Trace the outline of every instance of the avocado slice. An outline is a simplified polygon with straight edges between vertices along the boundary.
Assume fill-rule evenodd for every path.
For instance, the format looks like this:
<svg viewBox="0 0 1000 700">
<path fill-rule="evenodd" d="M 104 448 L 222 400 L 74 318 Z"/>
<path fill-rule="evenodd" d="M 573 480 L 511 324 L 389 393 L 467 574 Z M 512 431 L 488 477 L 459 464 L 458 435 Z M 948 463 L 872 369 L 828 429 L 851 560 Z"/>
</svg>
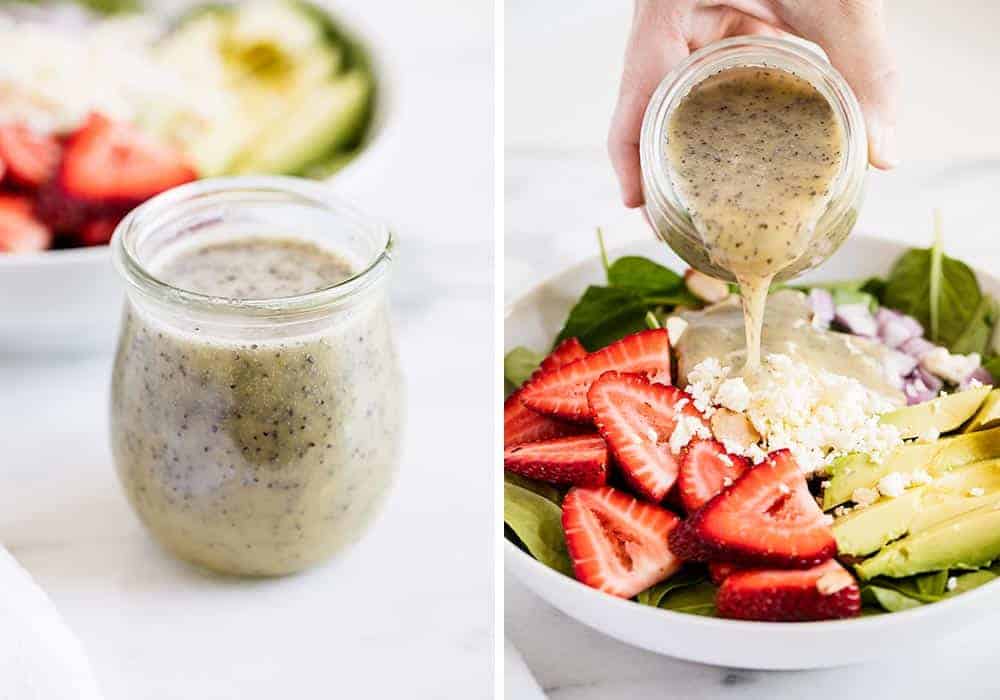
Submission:
<svg viewBox="0 0 1000 700">
<path fill-rule="evenodd" d="M 910 473 L 922 469 L 933 475 L 938 475 L 955 467 L 988 459 L 1000 458 L 1000 427 L 982 431 L 943 438 L 930 443 L 907 443 L 901 446 L 880 463 L 875 462 L 867 455 L 859 453 L 850 454 L 836 460 L 828 469 L 828 483 L 823 493 L 823 509 L 827 510 L 850 500 L 855 489 L 862 488 L 873 488 L 880 478 L 892 472 Z"/>
<path fill-rule="evenodd" d="M 939 523 L 919 533 L 905 537 L 887 546 L 874 556 L 861 562 L 855 568 L 861 578 L 868 579 L 881 575 L 897 578 L 921 573 L 946 569 L 976 569 L 987 565 L 1000 556 L 1000 509 L 995 504 L 984 506 Z"/>
<path fill-rule="evenodd" d="M 892 425 L 898 428 L 903 439 L 915 438 L 933 430 L 940 434 L 955 430 L 972 417 L 980 407 L 991 391 L 991 387 L 983 386 L 939 397 L 927 402 L 898 409 L 882 415 L 880 423 Z"/>
<path fill-rule="evenodd" d="M 958 468 L 939 477 L 929 484 L 912 488 L 896 498 L 882 500 L 866 508 L 857 510 L 838 519 L 832 527 L 839 553 L 860 556 L 871 554 L 897 538 L 922 532 L 945 520 L 986 505 L 1000 504 L 1000 458 L 975 463 Z M 970 489 L 983 488 L 983 495 L 971 497 Z"/>
<path fill-rule="evenodd" d="M 962 430 L 963 433 L 973 432 L 994 427 L 1000 425 L 1000 389 L 993 389 L 987 396 L 973 418 Z"/>
<path fill-rule="evenodd" d="M 352 71 L 332 81 L 317 87 L 288 110 L 278 124 L 260 136 L 254 148 L 244 153 L 234 164 L 232 170 L 237 173 L 278 173 L 297 174 L 327 157 L 333 152 L 356 141 L 359 132 L 367 122 L 373 85 L 368 74 L 360 71 Z"/>
</svg>

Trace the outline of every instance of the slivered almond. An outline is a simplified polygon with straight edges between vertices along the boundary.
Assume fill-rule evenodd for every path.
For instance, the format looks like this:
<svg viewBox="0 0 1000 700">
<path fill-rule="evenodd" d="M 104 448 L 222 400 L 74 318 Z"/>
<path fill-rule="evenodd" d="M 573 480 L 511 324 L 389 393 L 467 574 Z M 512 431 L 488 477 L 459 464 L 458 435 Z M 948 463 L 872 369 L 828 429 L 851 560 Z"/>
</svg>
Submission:
<svg viewBox="0 0 1000 700">
<path fill-rule="evenodd" d="M 746 416 L 727 408 L 719 408 L 713 414 L 710 420 L 710 424 L 714 437 L 725 445 L 734 445 L 743 449 L 757 443 L 761 439 L 759 434 Z"/>
<path fill-rule="evenodd" d="M 694 269 L 688 269 L 685 273 L 684 278 L 688 289 L 694 296 L 710 304 L 719 302 L 725 299 L 730 295 L 729 286 L 726 282 L 711 277 Z"/>
<path fill-rule="evenodd" d="M 854 579 L 850 573 L 843 569 L 838 569 L 827 573 L 821 576 L 816 582 L 816 589 L 823 595 L 832 595 L 854 583 Z"/>
</svg>

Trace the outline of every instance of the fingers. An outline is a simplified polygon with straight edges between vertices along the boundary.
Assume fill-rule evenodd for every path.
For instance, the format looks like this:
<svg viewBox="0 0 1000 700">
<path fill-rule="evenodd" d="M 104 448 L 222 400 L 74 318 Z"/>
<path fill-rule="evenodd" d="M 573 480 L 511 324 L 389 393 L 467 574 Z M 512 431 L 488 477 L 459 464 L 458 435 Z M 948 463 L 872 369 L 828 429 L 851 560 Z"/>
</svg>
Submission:
<svg viewBox="0 0 1000 700">
<path fill-rule="evenodd" d="M 842 74 L 857 96 L 864 113 L 869 142 L 869 160 L 873 166 L 883 169 L 893 168 L 898 162 L 895 133 L 898 92 L 898 75 L 895 62 L 888 43 L 881 0 L 840 0 L 836 2 L 782 2 L 783 19 L 805 38 L 819 44 L 828 55 L 832 63 Z"/>
<path fill-rule="evenodd" d="M 688 55 L 688 47 L 681 28 L 681 20 L 689 3 L 679 2 L 658 2 L 654 0 L 637 0 L 631 33 L 626 50 L 625 62 L 619 95 L 609 131 L 608 146 L 609 155 L 620 185 L 622 199 L 626 207 L 634 208 L 643 204 L 640 170 L 639 144 L 642 119 L 652 94 L 665 74 Z"/>
</svg>

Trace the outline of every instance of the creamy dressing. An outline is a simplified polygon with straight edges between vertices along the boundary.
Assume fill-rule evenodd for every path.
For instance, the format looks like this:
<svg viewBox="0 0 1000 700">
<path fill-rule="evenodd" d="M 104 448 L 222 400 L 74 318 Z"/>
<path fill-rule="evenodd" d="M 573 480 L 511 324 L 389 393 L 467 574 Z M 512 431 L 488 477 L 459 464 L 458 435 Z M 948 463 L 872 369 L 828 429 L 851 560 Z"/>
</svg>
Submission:
<svg viewBox="0 0 1000 700">
<path fill-rule="evenodd" d="M 811 312 L 806 295 L 799 291 L 786 289 L 774 293 L 769 298 L 762 326 L 762 353 L 765 357 L 772 354 L 784 355 L 815 370 L 823 370 L 854 379 L 870 391 L 895 405 L 905 405 L 905 399 L 900 389 L 888 379 L 883 368 L 885 358 L 891 351 L 880 343 L 813 326 L 810 321 Z M 677 344 L 679 386 L 686 386 L 690 370 L 707 358 L 716 358 L 723 366 L 738 367 L 745 361 L 747 350 L 744 340 L 744 321 L 739 302 L 732 298 L 700 311 L 687 312 L 681 315 L 689 324 Z M 752 392 L 756 388 L 755 375 L 748 374 L 747 383 Z"/>
<path fill-rule="evenodd" d="M 183 330 L 130 301 L 127 306 L 112 380 L 112 444 L 118 472 L 133 507 L 156 538 L 179 557 L 219 571 L 245 575 L 277 575 L 297 571 L 324 559 L 358 538 L 370 523 L 388 491 L 396 469 L 402 419 L 401 381 L 384 300 L 375 297 L 341 310 L 307 334 L 257 325 L 240 327 L 238 339 L 206 324 Z M 357 270 L 342 257 L 301 240 L 248 238 L 190 248 L 150 266 L 155 275 L 178 288 L 233 299 L 283 298 L 324 288 L 351 276 Z"/>
<path fill-rule="evenodd" d="M 815 244 L 816 224 L 829 203 L 832 185 L 841 171 L 845 139 L 841 125 L 828 100 L 809 82 L 783 70 L 754 67 L 727 68 L 699 83 L 679 103 L 667 123 L 666 153 L 671 177 L 714 264 L 730 272 L 739 284 L 742 297 L 747 374 L 752 373 L 760 365 L 762 328 L 768 291 L 774 278 L 809 252 Z M 810 363 L 823 364 L 829 351 L 819 344 L 807 359 Z"/>
</svg>

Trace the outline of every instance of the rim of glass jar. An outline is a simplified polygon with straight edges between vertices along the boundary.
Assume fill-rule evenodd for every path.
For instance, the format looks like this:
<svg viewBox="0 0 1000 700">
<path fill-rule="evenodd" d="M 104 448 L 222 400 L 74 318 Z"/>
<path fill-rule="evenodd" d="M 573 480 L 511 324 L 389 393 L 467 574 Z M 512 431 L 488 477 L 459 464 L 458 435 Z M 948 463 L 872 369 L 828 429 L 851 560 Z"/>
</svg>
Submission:
<svg viewBox="0 0 1000 700">
<path fill-rule="evenodd" d="M 388 269 L 394 244 L 392 232 L 386 225 L 367 216 L 332 192 L 330 186 L 321 182 L 287 176 L 236 176 L 203 179 L 173 188 L 148 200 L 130 212 L 116 227 L 111 243 L 115 267 L 133 289 L 158 300 L 204 311 L 256 317 L 284 317 L 319 311 L 357 297 L 380 281 Z M 377 251 L 359 272 L 336 284 L 303 294 L 277 298 L 244 300 L 205 294 L 179 288 L 161 280 L 149 272 L 138 258 L 136 246 L 143 233 L 170 222 L 171 212 L 196 203 L 217 203 L 236 202 L 254 194 L 291 197 L 291 202 L 317 206 L 347 217 L 353 225 L 367 230 L 376 237 Z"/>
<path fill-rule="evenodd" d="M 827 98 L 841 122 L 845 137 L 845 156 L 834 186 L 829 205 L 821 220 L 836 222 L 851 212 L 860 197 L 868 162 L 868 146 L 863 114 L 856 97 L 843 77 L 824 56 L 804 41 L 770 37 L 738 36 L 715 42 L 692 53 L 662 79 L 646 108 L 640 133 L 640 160 L 645 206 L 654 205 L 673 227 L 686 236 L 700 238 L 672 183 L 667 162 L 662 152 L 666 121 L 676 105 L 695 85 L 708 77 L 725 69 L 742 66 L 765 66 L 786 70 L 810 82 Z"/>
</svg>

